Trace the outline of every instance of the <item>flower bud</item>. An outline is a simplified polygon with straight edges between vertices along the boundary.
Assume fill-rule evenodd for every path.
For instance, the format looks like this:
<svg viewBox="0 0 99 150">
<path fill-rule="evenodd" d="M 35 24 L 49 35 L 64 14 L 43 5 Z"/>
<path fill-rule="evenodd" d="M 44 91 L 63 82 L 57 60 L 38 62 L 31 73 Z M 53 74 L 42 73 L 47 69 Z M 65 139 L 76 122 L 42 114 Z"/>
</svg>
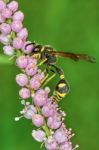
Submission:
<svg viewBox="0 0 99 150">
<path fill-rule="evenodd" d="M 26 108 L 24 110 L 24 117 L 28 119 L 32 119 L 33 114 L 37 113 L 37 112 L 36 108 L 32 105 L 30 105 L 26 106 Z"/>
<path fill-rule="evenodd" d="M 13 21 L 11 25 L 11 27 L 13 31 L 18 33 L 19 32 L 20 32 L 23 26 L 23 24 L 19 21 Z"/>
<path fill-rule="evenodd" d="M 45 132 L 41 130 L 33 130 L 32 133 L 33 138 L 37 141 L 39 142 L 43 142 L 46 138 Z"/>
<path fill-rule="evenodd" d="M 18 7 L 18 2 L 16 1 L 12 1 L 6 6 L 13 12 L 17 11 Z"/>
<path fill-rule="evenodd" d="M 47 150 L 60 150 L 58 147 L 58 145 L 54 138 L 50 138 L 45 141 L 45 146 Z"/>
<path fill-rule="evenodd" d="M 42 105 L 46 104 L 48 97 L 48 93 L 46 93 L 46 91 L 42 89 L 39 90 L 35 93 L 33 101 L 35 104 L 35 105 L 40 106 L 44 106 Z"/>
<path fill-rule="evenodd" d="M 21 74 L 16 75 L 16 81 L 18 84 L 18 85 L 23 87 L 24 86 L 28 83 L 28 79 L 26 75 L 21 73 Z"/>
<path fill-rule="evenodd" d="M 14 22 L 15 21 L 20 21 L 21 23 L 24 19 L 24 15 L 23 12 L 19 11 L 15 12 L 15 13 L 13 17 Z"/>
<path fill-rule="evenodd" d="M 5 21 L 5 19 L 1 14 L 0 12 L 0 23 L 6 22 Z"/>
<path fill-rule="evenodd" d="M 26 99 L 30 98 L 30 90 L 26 88 L 22 88 L 19 92 L 20 97 L 24 99 Z"/>
<path fill-rule="evenodd" d="M 23 28 L 19 33 L 18 31 L 17 36 L 21 38 L 22 40 L 26 40 L 26 39 L 28 36 L 28 32 L 26 28 Z"/>
<path fill-rule="evenodd" d="M 5 10 L 6 5 L 4 1 L 0 0 L 0 13 L 4 8 Z"/>
<path fill-rule="evenodd" d="M 39 127 L 43 126 L 44 122 L 44 119 L 42 115 L 38 114 L 34 114 L 32 118 L 32 120 L 33 124 L 37 127 Z"/>
<path fill-rule="evenodd" d="M 42 73 L 37 73 L 39 74 L 36 74 L 31 78 L 30 83 L 30 87 L 35 90 L 38 90 L 40 88 L 42 81 L 44 77 L 43 75 L 42 77 Z"/>
<path fill-rule="evenodd" d="M 14 48 L 10 46 L 4 46 L 3 48 L 4 54 L 9 55 L 7 56 L 12 56 L 14 53 Z"/>
<path fill-rule="evenodd" d="M 0 37 L 0 42 L 5 45 L 8 45 L 10 40 L 9 36 L 1 34 Z"/>
<path fill-rule="evenodd" d="M 25 56 L 21 56 L 16 59 L 16 63 L 20 69 L 21 67 L 22 69 L 27 67 L 28 61 L 27 57 Z"/>
<path fill-rule="evenodd" d="M 29 64 L 28 64 L 25 70 L 28 75 L 31 76 L 35 75 L 37 72 L 37 65 L 31 63 Z"/>
<path fill-rule="evenodd" d="M 1 13 L 3 17 L 7 19 L 10 18 L 11 18 L 12 14 L 12 12 L 9 8 L 5 8 L 1 11 L 3 12 Z"/>
<path fill-rule="evenodd" d="M 3 23 L 0 25 L 0 29 L 3 35 L 4 33 L 5 35 L 10 33 L 11 32 L 11 28 L 9 24 L 5 23 Z"/>
<path fill-rule="evenodd" d="M 14 39 L 13 42 L 13 47 L 17 49 L 21 49 L 23 47 L 24 43 L 22 39 L 18 37 Z"/>
</svg>

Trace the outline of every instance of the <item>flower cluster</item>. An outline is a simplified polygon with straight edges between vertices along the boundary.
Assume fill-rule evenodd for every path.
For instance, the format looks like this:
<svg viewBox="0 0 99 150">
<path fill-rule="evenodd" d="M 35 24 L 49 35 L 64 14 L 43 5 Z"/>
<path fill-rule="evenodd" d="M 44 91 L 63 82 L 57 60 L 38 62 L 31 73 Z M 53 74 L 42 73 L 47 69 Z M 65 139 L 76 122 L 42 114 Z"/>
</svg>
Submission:
<svg viewBox="0 0 99 150">
<path fill-rule="evenodd" d="M 73 150 L 78 147 L 78 145 L 74 148 L 73 149 L 72 144 L 70 141 L 71 138 L 74 134 L 71 133 L 71 129 L 67 129 L 64 124 L 64 121 L 66 114 L 59 108 L 58 103 L 53 100 L 53 96 L 49 97 L 50 88 L 46 86 L 46 87 L 43 88 L 43 83 L 45 82 L 46 76 L 45 72 L 39 69 L 39 66 L 38 59 L 32 56 L 31 54 L 33 47 L 32 45 L 28 45 L 26 48 L 26 45 L 31 42 L 27 40 L 28 36 L 28 32 L 26 28 L 23 26 L 24 14 L 19 10 L 18 9 L 18 2 L 14 1 L 9 2 L 9 3 L 3 0 L 0 0 L 0 33 L 1 31 L 0 37 L 0 41 L 4 46 L 3 45 L 4 54 L 16 58 L 16 65 L 20 68 L 21 72 L 20 74 L 16 75 L 16 81 L 20 88 L 19 92 L 19 96 L 21 100 L 21 104 L 23 105 L 23 110 L 20 111 L 21 116 L 14 119 L 17 121 L 23 117 L 27 119 L 30 119 L 35 126 L 40 129 L 34 130 L 32 131 L 32 135 L 35 140 L 44 144 L 47 150 Z"/>
</svg>

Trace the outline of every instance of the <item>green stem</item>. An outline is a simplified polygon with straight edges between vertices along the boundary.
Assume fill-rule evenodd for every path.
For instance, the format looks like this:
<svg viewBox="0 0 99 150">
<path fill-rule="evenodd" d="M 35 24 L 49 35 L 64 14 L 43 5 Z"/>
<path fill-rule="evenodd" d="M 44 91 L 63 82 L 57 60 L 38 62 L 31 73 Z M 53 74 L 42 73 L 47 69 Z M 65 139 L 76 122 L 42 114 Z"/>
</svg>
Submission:
<svg viewBox="0 0 99 150">
<path fill-rule="evenodd" d="M 10 1 L 8 0 L 4 0 L 5 3 L 8 3 Z"/>
<path fill-rule="evenodd" d="M 46 121 L 44 126 L 42 126 L 42 127 L 45 132 L 47 137 L 51 136 L 50 135 L 50 131 L 46 123 Z"/>
</svg>

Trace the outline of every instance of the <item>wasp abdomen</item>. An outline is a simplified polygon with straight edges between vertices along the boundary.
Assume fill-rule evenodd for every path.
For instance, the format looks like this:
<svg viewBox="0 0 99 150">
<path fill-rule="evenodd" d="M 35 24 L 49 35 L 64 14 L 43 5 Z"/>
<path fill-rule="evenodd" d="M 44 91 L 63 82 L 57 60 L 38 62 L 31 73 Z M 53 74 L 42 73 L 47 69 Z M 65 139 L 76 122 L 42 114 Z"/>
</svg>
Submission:
<svg viewBox="0 0 99 150">
<path fill-rule="evenodd" d="M 53 98 L 57 101 L 59 101 L 65 97 L 68 93 L 70 88 L 69 87 L 68 83 L 64 80 L 66 79 L 61 79 L 57 84 L 55 89 L 54 96 Z"/>
</svg>

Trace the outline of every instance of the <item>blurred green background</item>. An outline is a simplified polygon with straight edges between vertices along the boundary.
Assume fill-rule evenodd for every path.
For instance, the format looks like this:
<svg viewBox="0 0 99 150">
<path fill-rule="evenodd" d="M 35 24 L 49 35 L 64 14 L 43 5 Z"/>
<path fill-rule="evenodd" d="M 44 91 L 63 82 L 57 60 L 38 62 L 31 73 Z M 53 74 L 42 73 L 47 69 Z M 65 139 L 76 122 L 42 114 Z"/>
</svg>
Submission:
<svg viewBox="0 0 99 150">
<path fill-rule="evenodd" d="M 99 150 L 99 1 L 97 0 L 61 0 L 19 0 L 20 9 L 24 12 L 25 18 L 24 25 L 28 28 L 29 34 L 29 39 L 33 41 L 34 40 L 40 43 L 53 45 L 57 50 L 61 50 L 80 53 L 86 53 L 90 55 L 95 56 L 97 60 L 97 64 L 92 64 L 85 62 L 81 61 L 76 63 L 71 60 L 60 58 L 57 64 L 59 65 L 64 69 L 65 75 L 71 86 L 71 91 L 69 95 L 62 101 L 60 105 L 67 114 L 66 123 L 67 127 L 72 127 L 76 135 L 72 140 L 74 144 L 80 144 L 80 150 Z M 19 88 L 15 82 L 15 77 L 18 72 L 20 72 L 16 66 L 14 65 L 0 64 L 0 150 L 31 150 L 40 149 L 40 145 L 32 139 L 31 132 L 33 128 L 31 121 L 23 119 L 18 123 L 14 122 L 14 117 L 17 116 L 22 107 L 20 105 L 20 101 L 18 98 L 18 92 Z M 2 45 L 0 50 L 2 54 Z M 55 83 L 54 81 L 53 87 Z M 41 149 L 44 150 L 44 148 Z"/>
</svg>

